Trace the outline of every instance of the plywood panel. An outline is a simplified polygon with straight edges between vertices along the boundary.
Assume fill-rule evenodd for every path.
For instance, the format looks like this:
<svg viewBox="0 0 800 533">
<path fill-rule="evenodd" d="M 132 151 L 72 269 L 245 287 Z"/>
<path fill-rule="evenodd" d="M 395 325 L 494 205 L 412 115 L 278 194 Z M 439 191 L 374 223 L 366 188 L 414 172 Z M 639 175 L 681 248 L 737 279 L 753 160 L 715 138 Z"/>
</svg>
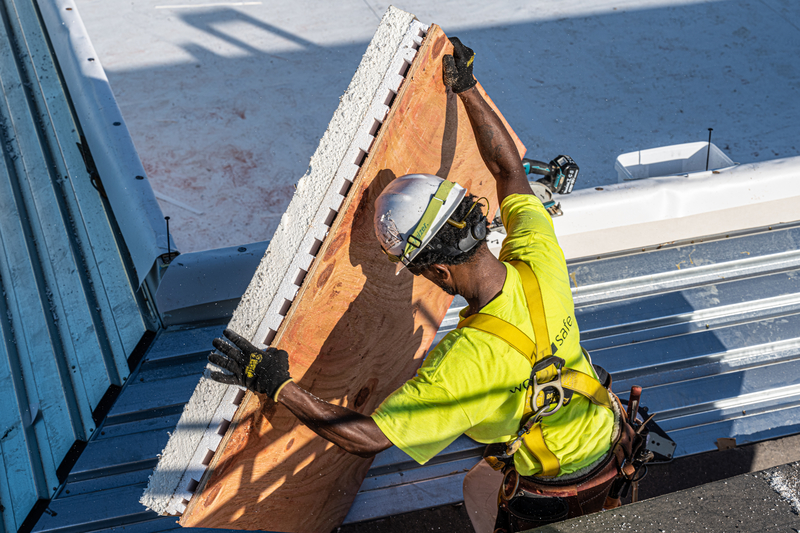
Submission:
<svg viewBox="0 0 800 533">
<path fill-rule="evenodd" d="M 403 272 L 396 276 L 394 267 L 381 252 L 372 228 L 374 200 L 393 178 L 412 172 L 432 173 L 463 184 L 475 195 L 488 197 L 493 212 L 497 207 L 493 180 L 477 151 L 469 120 L 457 96 L 445 90 L 442 81 L 441 57 L 453 49 L 440 27 L 432 25 L 333 226 L 273 344 L 289 352 L 292 375 L 301 386 L 328 401 L 369 414 L 389 394 L 414 375 L 452 299 L 425 279 Z M 247 395 L 222 446 L 218 450 L 202 488 L 197 491 L 181 520 L 183 526 L 302 532 L 329 532 L 342 522 L 372 461 L 348 454 L 303 426 L 287 409 L 257 395 Z M 520 152 L 525 153 L 520 141 L 514 137 Z"/>
</svg>

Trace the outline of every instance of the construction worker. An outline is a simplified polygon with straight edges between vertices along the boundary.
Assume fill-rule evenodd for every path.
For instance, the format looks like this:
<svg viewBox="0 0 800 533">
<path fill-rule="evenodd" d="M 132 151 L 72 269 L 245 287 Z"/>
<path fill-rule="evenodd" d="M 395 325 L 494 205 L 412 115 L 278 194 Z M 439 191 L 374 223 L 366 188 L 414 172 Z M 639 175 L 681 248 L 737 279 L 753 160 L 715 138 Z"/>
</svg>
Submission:
<svg viewBox="0 0 800 533">
<path fill-rule="evenodd" d="M 469 117 L 483 161 L 495 179 L 506 236 L 498 259 L 489 251 L 485 241 L 487 222 L 479 201 L 458 185 L 431 175 L 411 174 L 390 182 L 375 202 L 375 234 L 390 260 L 401 263 L 413 275 L 423 276 L 450 294 L 461 294 L 469 305 L 460 313 L 461 323 L 430 351 L 416 376 L 391 395 L 369 416 L 317 399 L 290 379 L 287 352 L 273 348 L 259 349 L 229 329 L 224 334 L 231 342 L 215 338 L 210 361 L 234 374 L 212 373 L 211 377 L 221 382 L 240 384 L 280 402 L 319 435 L 351 453 L 367 458 L 394 445 L 423 464 L 462 434 L 489 445 L 485 457 L 464 479 L 465 502 L 476 531 L 518 531 L 602 508 L 609 487 L 625 460 L 620 453 L 620 411 L 609 397 L 586 352 L 581 348 L 565 260 L 555 236 L 550 216 L 532 190 L 511 135 L 475 87 L 472 51 L 453 37 L 454 54 L 443 59 L 445 85 L 460 97 Z"/>
</svg>

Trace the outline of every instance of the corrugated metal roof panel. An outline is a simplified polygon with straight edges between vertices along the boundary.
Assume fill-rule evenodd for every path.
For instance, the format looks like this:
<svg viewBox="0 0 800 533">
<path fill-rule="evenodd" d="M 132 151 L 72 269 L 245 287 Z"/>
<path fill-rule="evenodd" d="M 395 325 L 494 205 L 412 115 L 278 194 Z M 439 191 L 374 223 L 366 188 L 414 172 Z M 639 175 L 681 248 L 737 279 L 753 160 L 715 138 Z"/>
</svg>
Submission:
<svg viewBox="0 0 800 533">
<path fill-rule="evenodd" d="M 175 518 L 161 518 L 137 502 L 147 484 L 147 480 L 156 464 L 158 455 L 167 443 L 168 433 L 177 423 L 184 405 L 188 401 L 205 366 L 210 343 L 223 326 L 177 330 L 162 330 L 123 390 L 105 420 L 72 469 L 62 490 L 48 507 L 53 514 L 43 514 L 34 531 L 55 531 L 62 532 L 99 530 L 134 525 L 141 531 L 161 531 L 177 528 Z"/>
<path fill-rule="evenodd" d="M 128 359 L 147 330 L 125 251 L 118 246 L 115 223 L 102 196 L 102 183 L 91 180 L 81 152 L 83 144 L 34 2 L 28 0 L 3 0 L 0 4 L 0 137 L 4 155 L 0 162 L 0 283 L 4 292 L 0 302 L 0 406 L 0 453 L 4 476 L 0 476 L 0 498 L 4 507 L 2 525 L 12 532 L 20 528 L 33 507 L 51 497 L 68 470 L 70 453 L 79 450 L 95 430 L 95 419 L 110 391 L 118 391 L 129 374 Z"/>
<path fill-rule="evenodd" d="M 211 339 L 219 335 L 224 324 L 199 328 L 162 330 L 120 394 L 113 408 L 70 472 L 65 485 L 36 525 L 34 531 L 68 533 L 83 531 L 119 531 L 147 533 L 180 529 L 175 517 L 161 517 L 143 507 L 138 501 L 147 485 L 148 478 L 156 464 L 158 455 L 167 443 L 168 433 L 176 426 L 184 405 L 191 396 L 198 378 L 206 364 Z M 221 533 L 227 530 L 193 529 L 192 531 Z M 179 385 L 189 383 L 190 387 Z"/>
<path fill-rule="evenodd" d="M 642 252 L 630 252 L 611 257 L 572 261 L 568 264 L 583 345 L 591 352 L 593 361 L 613 373 L 615 392 L 624 398 L 634 383 L 645 388 L 642 399 L 677 443 L 676 457 L 715 450 L 718 437 L 735 438 L 738 445 L 794 434 L 800 431 L 800 297 L 800 227 L 797 223 L 756 230 L 734 237 L 720 236 Z M 462 437 L 422 468 L 394 448 L 378 456 L 345 522 L 354 522 L 381 517 L 430 506 L 459 502 L 464 474 L 479 459 L 483 446 Z M 440 327 L 439 337 L 456 326 L 454 313 Z"/>
<path fill-rule="evenodd" d="M 800 266 L 792 260 L 800 234 L 800 225 L 786 226 L 743 235 L 600 259 L 571 262 L 568 268 L 578 286 L 575 292 L 577 314 L 585 345 L 591 349 L 594 360 L 614 373 L 614 390 L 623 396 L 633 383 L 645 385 L 643 400 L 678 443 L 677 455 L 686 455 L 714 449 L 717 437 L 735 437 L 740 444 L 797 433 L 800 428 L 800 392 L 796 384 L 800 357 Z M 124 389 L 100 433 L 94 436 L 72 472 L 64 489 L 50 506 L 57 516 L 42 516 L 36 531 L 70 531 L 88 494 L 126 499 L 119 509 L 134 508 L 154 464 L 192 391 L 191 385 L 202 371 L 211 340 L 219 334 L 223 325 L 161 332 L 134 378 Z M 462 501 L 461 485 L 465 472 L 478 461 L 484 447 L 463 436 L 423 467 L 395 447 L 377 455 L 347 518 L 348 523 Z M 80 522 L 83 529 L 136 526 L 144 531 L 163 531 L 174 527 L 174 519 L 119 511 L 111 521 Z M 458 299 L 440 328 L 439 337 L 455 326 L 458 307 L 464 303 Z"/>
</svg>

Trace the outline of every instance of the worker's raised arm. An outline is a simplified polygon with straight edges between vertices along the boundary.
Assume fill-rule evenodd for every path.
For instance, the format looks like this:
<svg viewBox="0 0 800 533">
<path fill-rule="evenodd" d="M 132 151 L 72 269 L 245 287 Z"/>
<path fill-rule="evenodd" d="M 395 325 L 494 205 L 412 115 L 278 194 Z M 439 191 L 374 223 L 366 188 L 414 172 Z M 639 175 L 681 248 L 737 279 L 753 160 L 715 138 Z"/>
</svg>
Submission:
<svg viewBox="0 0 800 533">
<path fill-rule="evenodd" d="M 302 422 L 319 435 L 351 453 L 364 457 L 370 457 L 393 445 L 370 417 L 349 409 L 326 402 L 315 397 L 294 383 L 289 373 L 287 352 L 273 348 L 260 349 L 232 330 L 226 329 L 223 334 L 230 342 L 220 338 L 214 339 L 213 345 L 220 353 L 213 352 L 209 356 L 210 362 L 232 373 L 211 372 L 210 377 L 218 382 L 243 386 L 254 392 L 266 395 L 283 404 Z"/>
<path fill-rule="evenodd" d="M 480 153 L 488 169 L 496 179 L 498 199 L 501 203 L 509 194 L 531 194 L 531 189 L 516 146 L 504 125 L 497 115 L 484 99 L 475 86 L 477 82 L 472 73 L 474 53 L 471 49 L 463 45 L 457 37 L 449 39 L 454 47 L 454 55 L 444 55 L 443 62 L 444 83 L 460 97 L 469 117 Z"/>
</svg>

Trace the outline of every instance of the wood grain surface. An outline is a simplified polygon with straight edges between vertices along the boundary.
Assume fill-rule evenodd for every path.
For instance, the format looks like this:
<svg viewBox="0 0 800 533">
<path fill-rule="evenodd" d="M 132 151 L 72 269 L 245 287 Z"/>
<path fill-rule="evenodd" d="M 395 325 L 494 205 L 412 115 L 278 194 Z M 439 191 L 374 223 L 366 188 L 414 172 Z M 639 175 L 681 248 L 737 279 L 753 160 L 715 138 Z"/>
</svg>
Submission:
<svg viewBox="0 0 800 533">
<path fill-rule="evenodd" d="M 441 57 L 453 49 L 440 27 L 432 25 L 349 193 L 273 344 L 289 352 L 291 373 L 299 385 L 323 399 L 369 415 L 383 399 L 414 375 L 433 339 L 452 298 L 423 278 L 404 271 L 395 276 L 395 266 L 382 254 L 373 230 L 373 202 L 393 178 L 409 173 L 431 173 L 458 182 L 478 196 L 488 197 L 492 214 L 497 208 L 494 181 L 479 155 L 469 121 L 458 97 L 442 85 Z M 307 429 L 284 407 L 257 395 L 247 394 L 201 485 L 181 519 L 182 526 L 313 533 L 329 532 L 342 523 L 372 461 L 345 452 Z M 522 155 L 526 150 L 511 132 Z"/>
</svg>

